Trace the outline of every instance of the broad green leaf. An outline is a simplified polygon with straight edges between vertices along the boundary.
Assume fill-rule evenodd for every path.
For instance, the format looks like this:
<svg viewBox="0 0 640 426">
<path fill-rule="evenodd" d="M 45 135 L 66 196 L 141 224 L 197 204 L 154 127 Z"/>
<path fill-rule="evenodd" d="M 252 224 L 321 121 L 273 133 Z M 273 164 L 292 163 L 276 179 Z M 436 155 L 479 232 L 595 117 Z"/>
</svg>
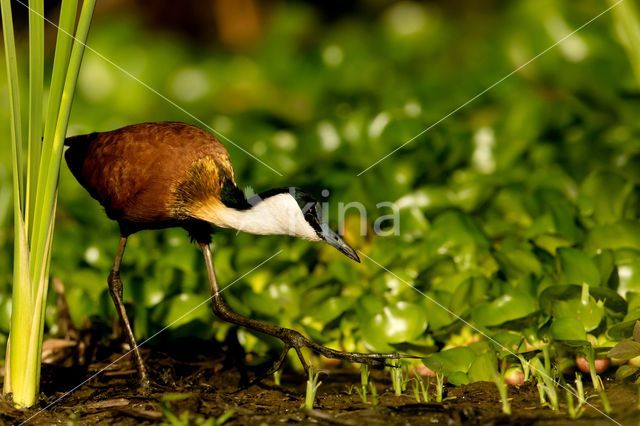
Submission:
<svg viewBox="0 0 640 426">
<path fill-rule="evenodd" d="M 594 255 L 599 253 L 603 250 L 610 249 L 615 250 L 628 248 L 640 250 L 640 221 L 625 220 L 616 223 L 597 226 L 591 229 L 584 242 L 584 250 L 590 255 Z"/>
<path fill-rule="evenodd" d="M 600 276 L 600 286 L 609 286 L 615 267 L 615 261 L 613 251 L 609 250 L 604 250 L 597 254 L 593 259 L 598 269 Z"/>
<path fill-rule="evenodd" d="M 553 339 L 561 341 L 585 341 L 588 339 L 584 328 L 582 322 L 576 319 L 568 317 L 560 318 L 554 319 L 550 329 L 550 333 Z"/>
<path fill-rule="evenodd" d="M 519 293 L 514 294 L 504 294 L 493 301 L 476 306 L 471 312 L 471 316 L 474 323 L 480 326 L 496 326 L 512 320 L 523 318 L 535 312 L 538 308 L 536 301 L 531 297 L 525 294 Z"/>
<path fill-rule="evenodd" d="M 528 275 L 540 276 L 542 270 L 542 266 L 538 259 L 531 251 L 520 248 L 501 250 L 495 254 L 495 256 L 501 267 L 501 271 L 506 274 L 508 279 L 514 280 L 518 280 Z"/>
<path fill-rule="evenodd" d="M 441 214 L 434 220 L 431 228 L 426 237 L 426 245 L 428 252 L 434 255 L 444 255 L 457 256 L 463 259 L 474 257 L 477 250 L 482 249 L 488 249 L 489 243 L 481 229 L 471 217 L 459 211 L 448 211 Z"/>
<path fill-rule="evenodd" d="M 563 237 L 551 234 L 542 234 L 533 238 L 533 243 L 538 247 L 546 251 L 552 255 L 555 256 L 558 249 L 564 247 L 568 247 L 572 245 L 572 242 L 567 239 Z"/>
<path fill-rule="evenodd" d="M 430 294 L 430 299 L 424 298 L 421 304 L 427 313 L 428 311 L 430 330 L 438 330 L 451 324 L 457 320 L 457 318 L 449 313 L 446 308 L 449 305 L 450 295 L 444 292 L 435 292 L 434 294 Z"/>
<path fill-rule="evenodd" d="M 633 336 L 634 327 L 640 317 L 640 311 L 638 311 L 636 317 L 630 320 L 626 320 L 622 322 L 613 325 L 607 330 L 606 334 L 607 338 L 615 341 L 629 338 Z"/>
<path fill-rule="evenodd" d="M 308 311 L 306 315 L 308 315 L 324 324 L 327 324 L 337 318 L 341 315 L 348 311 L 355 302 L 354 300 L 343 296 L 335 296 L 337 297 L 332 297 L 320 303 Z"/>
<path fill-rule="evenodd" d="M 445 376 L 447 377 L 449 383 L 455 386 L 465 385 L 471 383 L 467 374 L 459 371 L 456 371 L 451 373 Z"/>
<path fill-rule="evenodd" d="M 521 344 L 524 342 L 524 337 L 522 331 L 503 331 L 505 332 L 500 332 L 491 336 L 491 342 L 495 350 L 499 352 L 501 357 L 507 356 L 513 353 L 519 353 Z"/>
<path fill-rule="evenodd" d="M 553 223 L 553 229 L 549 230 L 550 232 L 564 237 L 575 242 L 582 240 L 582 230 L 577 226 L 576 219 L 577 212 L 575 208 L 569 200 L 560 191 L 549 189 L 541 189 L 537 194 L 540 204 L 546 208 L 551 216 Z"/>
<path fill-rule="evenodd" d="M 591 217 L 599 224 L 607 224 L 614 223 L 623 218 L 624 208 L 633 190 L 634 185 L 623 177 L 615 172 L 603 170 L 593 172 L 582 182 L 578 203 L 582 216 Z"/>
<path fill-rule="evenodd" d="M 411 303 L 401 301 L 393 305 L 386 306 L 379 312 L 368 318 L 361 318 L 361 325 L 363 334 L 367 340 L 371 336 L 379 336 L 387 343 L 399 343 L 411 341 L 422 334 L 428 325 L 426 312 L 421 306 Z"/>
<path fill-rule="evenodd" d="M 619 381 L 623 381 L 628 378 L 636 374 L 639 370 L 637 367 L 633 367 L 628 365 L 621 365 L 616 371 L 615 375 L 615 379 Z"/>
<path fill-rule="evenodd" d="M 546 287 L 539 296 L 539 300 L 540 308 L 546 313 L 551 314 L 554 301 L 566 301 L 575 299 L 580 300 L 582 295 L 582 287 L 578 285 L 557 285 Z M 608 309 L 615 313 L 622 314 L 627 311 L 627 302 L 614 291 L 608 288 L 602 287 L 589 287 L 589 294 L 597 301 L 604 301 L 604 306 Z"/>
<path fill-rule="evenodd" d="M 486 300 L 489 287 L 489 283 L 487 279 L 481 276 L 477 277 L 472 277 L 467 279 L 456 288 L 451 298 L 450 307 L 449 305 L 450 310 L 461 316 L 465 314 L 469 309 Z"/>
<path fill-rule="evenodd" d="M 486 352 L 476 357 L 469 368 L 468 375 L 470 382 L 485 381 L 495 381 L 497 374 L 497 360 L 494 352 Z"/>
<path fill-rule="evenodd" d="M 579 299 L 573 299 L 566 301 L 560 300 L 553 303 L 552 310 L 553 317 L 557 319 L 564 318 L 572 318 L 582 323 L 585 331 L 591 331 L 597 328 L 600 324 L 604 316 L 604 306 L 603 302 L 597 302 L 590 296 L 589 299 L 585 302 Z"/>
<path fill-rule="evenodd" d="M 477 356 L 475 352 L 470 347 L 458 347 L 431 354 L 423 359 L 423 363 L 432 370 L 448 376 L 455 372 L 467 373 L 471 365 Z"/>
<path fill-rule="evenodd" d="M 640 356 L 640 342 L 626 340 L 620 342 L 607 353 L 608 357 L 624 360 L 628 360 Z"/>
<path fill-rule="evenodd" d="M 561 277 L 560 284 L 587 284 L 591 286 L 600 286 L 600 273 L 594 261 L 582 251 L 572 248 L 560 248 L 556 256 L 558 271 Z"/>
</svg>

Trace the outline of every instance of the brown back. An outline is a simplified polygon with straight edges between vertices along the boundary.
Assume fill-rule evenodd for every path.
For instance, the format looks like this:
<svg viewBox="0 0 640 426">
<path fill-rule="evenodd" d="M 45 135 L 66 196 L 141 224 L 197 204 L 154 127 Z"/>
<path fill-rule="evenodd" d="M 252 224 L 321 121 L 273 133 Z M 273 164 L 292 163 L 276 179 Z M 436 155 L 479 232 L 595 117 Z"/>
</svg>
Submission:
<svg viewBox="0 0 640 426">
<path fill-rule="evenodd" d="M 181 220 L 186 219 L 188 214 L 184 207 L 189 201 L 184 199 L 184 189 L 194 177 L 193 169 L 202 170 L 202 164 L 207 164 L 208 174 L 196 173 L 197 177 L 202 180 L 196 187 L 205 187 L 211 197 L 219 198 L 224 179 L 234 180 L 233 170 L 227 150 L 213 135 L 196 127 L 182 123 L 165 122 L 136 124 L 111 131 L 71 137 L 65 142 L 70 146 L 64 155 L 70 170 L 85 189 L 104 206 L 108 216 L 121 222 L 145 223 Z M 175 200 L 178 192 L 181 200 Z"/>
</svg>

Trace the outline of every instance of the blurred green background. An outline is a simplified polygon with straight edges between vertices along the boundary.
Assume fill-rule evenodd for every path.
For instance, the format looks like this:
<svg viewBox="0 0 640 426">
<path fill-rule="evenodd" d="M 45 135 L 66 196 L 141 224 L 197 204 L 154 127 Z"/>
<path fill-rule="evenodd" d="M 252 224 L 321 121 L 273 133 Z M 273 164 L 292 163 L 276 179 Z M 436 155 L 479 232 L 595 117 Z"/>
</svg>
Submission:
<svg viewBox="0 0 640 426">
<path fill-rule="evenodd" d="M 585 284 L 602 289 L 605 298 L 624 297 L 620 305 L 580 317 L 577 337 L 602 336 L 613 326 L 640 317 L 640 225 L 637 221 L 640 174 L 640 97 L 632 47 L 628 50 L 618 31 L 622 19 L 612 10 L 544 54 L 370 170 L 359 173 L 612 5 L 602 0 L 443 1 L 418 2 L 378 0 L 343 2 L 221 0 L 217 1 L 99 1 L 73 107 L 69 134 L 108 130 L 136 122 L 170 120 L 209 125 L 281 173 L 282 177 L 227 142 L 239 186 L 261 191 L 272 187 L 296 185 L 317 193 L 329 188 L 332 224 L 336 226 L 337 202 L 361 201 L 368 209 L 367 225 L 389 210 L 375 208 L 382 201 L 397 202 L 400 209 L 400 236 L 359 236 L 359 218 L 351 214 L 346 223 L 346 239 L 396 275 L 365 259 L 359 266 L 329 247 L 282 237 L 260 237 L 221 231 L 214 236 L 216 265 L 221 283 L 231 283 L 279 250 L 283 252 L 224 292 L 229 304 L 242 314 L 302 330 L 321 343 L 350 350 L 432 349 L 453 344 L 468 332 L 443 306 L 491 334 L 533 329 L 538 335 L 552 333 L 571 308 L 546 306 L 541 296 L 548 287 Z M 222 339 L 230 327 L 213 319 L 208 303 L 173 324 L 176 319 L 209 297 L 203 262 L 198 251 L 181 229 L 140 233 L 129 239 L 122 275 L 137 337 L 149 336 L 172 323 L 158 341 L 186 335 Z M 90 320 L 111 324 L 116 316 L 105 283 L 118 240 L 117 226 L 106 218 L 101 208 L 62 167 L 51 275 L 62 280 L 75 327 L 86 327 Z M 0 332 L 3 345 L 9 325 L 12 246 L 9 154 L 0 157 Z M 5 67 L 0 68 L 0 152 L 9 153 L 9 119 Z M 262 354 L 275 343 L 234 329 L 245 348 Z M 54 291 L 49 292 L 48 333 L 59 334 Z M 25 85 L 27 44 L 24 11 L 19 42 Z M 49 3 L 49 15 L 56 21 L 57 4 Z M 576 294 L 563 295 L 570 304 Z M 416 286 L 427 298 L 405 284 Z"/>
</svg>

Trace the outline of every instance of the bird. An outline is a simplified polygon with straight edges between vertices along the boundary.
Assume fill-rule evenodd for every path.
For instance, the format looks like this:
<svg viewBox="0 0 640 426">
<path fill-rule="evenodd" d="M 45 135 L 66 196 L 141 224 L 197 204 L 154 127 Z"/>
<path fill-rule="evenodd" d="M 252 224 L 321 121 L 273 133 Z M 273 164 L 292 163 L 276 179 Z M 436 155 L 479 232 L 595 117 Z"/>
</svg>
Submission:
<svg viewBox="0 0 640 426">
<path fill-rule="evenodd" d="M 396 353 L 361 353 L 338 351 L 315 343 L 296 330 L 281 327 L 240 315 L 228 306 L 221 295 L 213 260 L 211 245 L 213 231 L 218 228 L 229 228 L 257 235 L 286 235 L 316 242 L 324 241 L 354 261 L 360 261 L 356 251 L 331 229 L 323 216 L 320 203 L 312 196 L 297 187 L 274 188 L 248 198 L 237 186 L 230 157 L 224 145 L 212 134 L 195 126 L 178 122 L 149 122 L 126 126 L 116 130 L 66 137 L 65 160 L 73 176 L 104 209 L 107 216 L 119 224 L 120 238 L 113 265 L 107 279 L 108 287 L 123 329 L 133 353 L 141 388 L 149 390 L 151 382 L 131 327 L 123 301 L 123 287 L 120 270 L 128 238 L 139 231 L 176 227 L 183 228 L 202 251 L 212 298 L 212 312 L 221 320 L 279 338 L 283 343 L 283 349 L 279 357 L 262 377 L 267 376 L 281 369 L 290 349 L 294 349 L 307 374 L 309 369 L 302 352 L 305 347 L 325 357 L 372 365 L 385 365 L 387 360 L 403 357 Z"/>
</svg>

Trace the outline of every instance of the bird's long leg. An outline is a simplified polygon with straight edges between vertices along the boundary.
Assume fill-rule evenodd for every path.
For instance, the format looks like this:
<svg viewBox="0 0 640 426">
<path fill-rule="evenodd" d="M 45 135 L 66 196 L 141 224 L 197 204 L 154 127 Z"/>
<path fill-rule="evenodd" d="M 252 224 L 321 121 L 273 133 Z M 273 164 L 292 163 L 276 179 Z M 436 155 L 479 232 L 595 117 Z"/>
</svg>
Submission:
<svg viewBox="0 0 640 426">
<path fill-rule="evenodd" d="M 126 247 L 127 237 L 121 236 L 113 267 L 109 275 L 108 280 L 109 290 L 119 316 L 121 324 L 126 334 L 128 342 L 132 350 L 136 364 L 140 377 L 140 384 L 143 389 L 147 390 L 151 387 L 148 375 L 129 321 L 127 315 L 123 301 L 123 285 L 120 276 L 120 268 L 123 255 Z"/>
<path fill-rule="evenodd" d="M 293 348 L 296 352 L 306 372 L 308 373 L 308 367 L 300 348 L 305 347 L 328 358 L 341 359 L 351 362 L 379 366 L 386 366 L 386 360 L 413 357 L 396 353 L 381 354 L 375 353 L 357 353 L 334 350 L 314 343 L 295 330 L 276 326 L 239 315 L 228 307 L 221 296 L 213 264 L 211 252 L 209 245 L 202 243 L 200 245 L 205 259 L 212 297 L 212 305 L 214 314 L 222 320 L 258 331 L 276 337 L 284 342 L 284 352 L 276 363 L 269 371 L 273 373 L 282 367 L 287 352 Z"/>
</svg>

